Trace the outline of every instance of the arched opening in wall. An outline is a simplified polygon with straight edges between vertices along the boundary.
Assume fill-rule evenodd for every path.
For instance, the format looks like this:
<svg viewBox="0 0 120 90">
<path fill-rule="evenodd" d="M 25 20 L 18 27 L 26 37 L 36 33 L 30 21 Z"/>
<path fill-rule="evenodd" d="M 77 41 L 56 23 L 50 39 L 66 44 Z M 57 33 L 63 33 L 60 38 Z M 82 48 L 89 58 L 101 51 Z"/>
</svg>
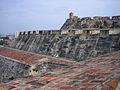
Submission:
<svg viewBox="0 0 120 90">
<path fill-rule="evenodd" d="M 33 31 L 33 34 L 36 34 L 36 31 Z"/>
<path fill-rule="evenodd" d="M 39 31 L 39 34 L 42 35 L 42 31 Z"/>
<path fill-rule="evenodd" d="M 23 35 L 25 35 L 25 31 L 24 30 Z"/>
<path fill-rule="evenodd" d="M 28 35 L 30 35 L 30 31 L 28 31 Z"/>
</svg>

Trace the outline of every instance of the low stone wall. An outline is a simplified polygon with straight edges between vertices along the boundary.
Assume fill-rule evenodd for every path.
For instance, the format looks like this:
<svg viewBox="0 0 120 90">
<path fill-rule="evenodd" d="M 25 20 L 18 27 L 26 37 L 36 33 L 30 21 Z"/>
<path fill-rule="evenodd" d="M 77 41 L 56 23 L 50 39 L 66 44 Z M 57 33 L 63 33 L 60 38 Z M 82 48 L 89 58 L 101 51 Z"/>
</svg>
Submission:
<svg viewBox="0 0 120 90">
<path fill-rule="evenodd" d="M 53 62 L 49 61 L 51 62 L 45 62 L 33 65 L 32 66 L 30 71 L 30 75 L 32 75 L 40 73 L 44 73 L 49 71 L 53 71 L 51 70 L 58 68 L 56 69 L 61 68 L 70 68 L 69 64 L 67 65 L 68 64 L 64 64 Z"/>
<path fill-rule="evenodd" d="M 105 29 L 91 28 L 88 28 L 84 29 L 79 29 L 65 30 L 66 29 L 62 30 L 45 30 L 41 31 L 43 30 L 39 31 L 29 31 L 19 32 L 19 35 L 64 35 L 62 34 L 67 35 L 74 34 L 72 35 L 81 34 L 81 35 L 84 34 L 86 32 L 88 33 L 86 34 L 91 34 L 92 35 L 97 34 L 101 34 L 101 31 L 106 31 L 107 30 L 109 35 L 112 34 L 119 34 L 120 33 L 120 29 Z"/>
<path fill-rule="evenodd" d="M 23 64 L 19 62 L 16 60 L 11 59 L 0 55 L 0 83 L 15 79 L 16 78 L 25 77 L 23 76 L 28 76 L 29 74 L 30 65 Z"/>
</svg>

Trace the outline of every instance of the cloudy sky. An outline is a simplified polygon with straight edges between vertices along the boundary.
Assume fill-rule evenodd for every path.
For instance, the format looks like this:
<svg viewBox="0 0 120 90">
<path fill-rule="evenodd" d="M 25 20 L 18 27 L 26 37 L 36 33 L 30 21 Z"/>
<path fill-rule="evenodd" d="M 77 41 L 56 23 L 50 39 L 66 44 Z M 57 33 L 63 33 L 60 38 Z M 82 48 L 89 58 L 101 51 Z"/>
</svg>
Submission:
<svg viewBox="0 0 120 90">
<path fill-rule="evenodd" d="M 59 29 L 68 17 L 68 13 L 72 11 L 73 12 L 78 16 L 80 17 L 89 16 L 109 16 L 120 15 L 120 0 L 0 0 L 0 34 L 13 34 L 13 33 L 21 31 L 34 30 Z"/>
</svg>

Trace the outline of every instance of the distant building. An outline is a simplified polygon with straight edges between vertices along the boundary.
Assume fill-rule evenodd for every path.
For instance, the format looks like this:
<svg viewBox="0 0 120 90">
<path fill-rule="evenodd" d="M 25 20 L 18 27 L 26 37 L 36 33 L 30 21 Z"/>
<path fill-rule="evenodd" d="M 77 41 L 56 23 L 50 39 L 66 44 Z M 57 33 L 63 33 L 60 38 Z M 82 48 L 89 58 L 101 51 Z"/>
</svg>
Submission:
<svg viewBox="0 0 120 90">
<path fill-rule="evenodd" d="M 16 32 L 15 34 L 15 38 L 17 38 L 19 36 L 19 32 Z"/>
</svg>

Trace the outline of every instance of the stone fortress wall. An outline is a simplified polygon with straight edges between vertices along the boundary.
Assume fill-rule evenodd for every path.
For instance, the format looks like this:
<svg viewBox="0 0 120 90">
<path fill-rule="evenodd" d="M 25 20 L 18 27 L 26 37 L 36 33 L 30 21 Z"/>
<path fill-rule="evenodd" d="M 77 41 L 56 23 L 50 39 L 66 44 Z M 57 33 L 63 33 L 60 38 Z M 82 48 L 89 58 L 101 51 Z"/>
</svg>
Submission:
<svg viewBox="0 0 120 90">
<path fill-rule="evenodd" d="M 29 75 L 30 65 L 25 64 L 20 62 L 17 60 L 13 59 L 0 55 L 0 77 L 1 75 L 0 79 L 0 83 L 5 82 L 12 80 L 16 78 L 19 78 L 24 77 Z"/>
<path fill-rule="evenodd" d="M 69 15 L 69 19 L 66 20 L 66 21 L 60 29 L 61 30 L 43 30 L 27 31 L 19 32 L 19 35 L 24 35 L 37 34 L 44 35 L 57 34 L 61 35 L 62 34 L 87 34 L 85 35 L 92 34 L 102 34 L 100 33 L 104 34 L 104 33 L 109 35 L 110 34 L 116 34 L 120 33 L 120 16 L 112 16 L 111 18 L 109 17 L 104 17 L 96 16 L 92 18 L 90 17 L 84 17 L 80 19 L 78 16 L 73 16 L 75 15 L 71 12 Z"/>
<path fill-rule="evenodd" d="M 51 55 L 51 56 L 60 57 L 71 59 L 77 61 L 85 60 L 86 59 L 95 57 L 99 56 L 115 51 L 120 50 L 120 16 L 115 16 L 111 18 L 103 17 L 105 18 L 99 17 L 99 20 L 98 17 L 91 19 L 92 18 L 86 19 L 88 18 L 83 18 L 81 19 L 76 16 L 74 16 L 72 12 L 71 14 L 70 12 L 69 17 L 60 29 L 61 30 L 42 30 L 28 31 L 20 32 L 19 35 L 13 43 L 11 43 L 10 47 L 13 48 L 15 48 L 21 50 L 32 52 L 40 54 Z"/>
<path fill-rule="evenodd" d="M 69 17 L 63 25 L 60 30 L 43 30 L 27 31 L 19 32 L 19 36 L 16 39 L 9 47 L 17 49 L 34 53 L 48 55 L 56 57 L 60 57 L 71 60 L 79 62 L 80 61 L 99 56 L 116 51 L 120 50 L 120 16 L 115 16 L 110 19 L 109 17 L 95 17 L 92 19 L 87 17 L 81 19 L 76 16 L 72 15 L 74 14 L 70 12 Z M 22 53 L 16 55 L 17 59 L 14 59 L 10 58 L 0 55 L 0 68 L 1 66 L 0 71 L 1 78 L 0 76 L 0 83 L 8 81 L 13 79 L 16 78 L 24 77 L 28 75 L 33 74 L 39 70 L 36 68 L 41 68 L 40 72 L 43 72 L 50 69 L 58 67 L 63 67 L 63 66 L 67 67 L 66 65 L 52 62 L 52 63 L 48 61 L 48 62 L 35 65 L 29 65 L 19 62 L 16 61 L 22 59 L 18 59 L 18 57 L 22 55 L 20 54 Z M 34 59 L 30 57 L 25 57 L 26 54 L 22 54 L 24 59 L 29 62 L 35 61 L 35 59 Z M 8 51 L 10 52 L 1 49 L 5 52 L 5 56 L 13 52 L 12 51 Z M 45 60 L 51 59 L 52 61 L 52 58 L 44 58 L 40 60 Z M 105 21 L 106 19 L 107 24 L 105 26 Z M 91 25 L 91 21 L 92 23 L 94 25 Z M 105 20 L 102 20 L 100 19 L 104 19 Z M 31 56 L 31 53 L 30 55 L 27 56 Z M 31 58 L 31 61 L 29 59 Z M 103 26 L 101 25 L 104 24 Z M 36 66 L 41 66 L 39 67 Z"/>
<path fill-rule="evenodd" d="M 92 28 L 100 28 L 101 29 L 108 28 L 106 29 L 111 28 L 109 29 L 114 28 L 120 28 L 120 16 L 113 16 L 110 18 L 111 17 L 106 17 L 96 16 L 92 18 L 90 17 L 86 17 L 80 18 L 77 16 L 73 16 L 75 15 L 71 12 L 69 15 L 69 17 L 66 21 L 61 28 L 62 29 L 69 29 L 69 30 L 73 29 L 77 29 Z"/>
<path fill-rule="evenodd" d="M 109 34 L 119 34 L 120 33 L 120 29 L 103 29 L 93 28 L 89 29 L 85 28 L 87 29 L 80 29 L 66 30 L 45 30 L 41 31 L 43 30 L 38 31 L 40 30 L 34 31 L 27 31 L 19 32 L 19 35 L 30 35 L 34 34 L 45 35 L 58 34 L 60 35 L 65 34 L 74 34 L 72 35 L 79 34 L 86 34 L 84 33 L 90 34 L 94 34 L 92 35 L 97 34 L 99 34 L 104 32 L 104 31 L 108 33 Z"/>
</svg>

